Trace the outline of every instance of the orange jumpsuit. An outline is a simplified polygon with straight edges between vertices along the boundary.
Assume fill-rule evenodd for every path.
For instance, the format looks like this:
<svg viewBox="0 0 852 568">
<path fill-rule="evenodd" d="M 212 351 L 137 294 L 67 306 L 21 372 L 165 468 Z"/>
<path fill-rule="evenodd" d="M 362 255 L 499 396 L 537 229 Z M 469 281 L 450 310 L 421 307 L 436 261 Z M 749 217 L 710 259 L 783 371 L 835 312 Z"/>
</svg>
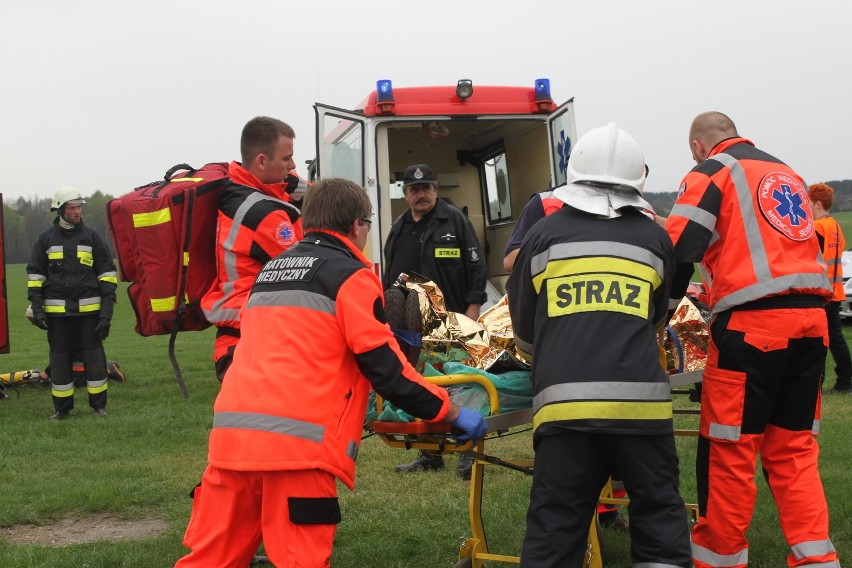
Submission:
<svg viewBox="0 0 852 568">
<path fill-rule="evenodd" d="M 828 534 L 828 510 L 817 466 L 818 446 L 814 437 L 819 427 L 820 382 L 827 344 L 827 327 L 823 305 L 832 294 L 814 233 L 814 222 L 805 185 L 799 175 L 777 159 L 755 148 L 749 140 L 737 137 L 722 141 L 684 179 L 666 227 L 675 245 L 678 268 L 671 297 L 674 302 L 681 298 L 697 261 L 710 288 L 711 338 L 703 381 L 701 417 L 696 470 L 700 518 L 692 533 L 693 558 L 696 568 L 747 566 L 749 553 L 746 532 L 752 517 L 756 493 L 754 474 L 757 453 L 779 510 L 781 528 L 792 551 L 786 560 L 789 566 L 839 567 L 838 557 Z"/>
<path fill-rule="evenodd" d="M 443 420 L 451 406 L 446 390 L 424 381 L 404 358 L 384 317 L 382 287 L 368 260 L 346 239 L 336 233 L 312 231 L 297 245 L 267 263 L 260 272 L 242 313 L 242 338 L 235 350 L 234 361 L 215 403 L 209 450 L 209 465 L 198 489 L 183 543 L 193 551 L 175 565 L 181 568 L 246 567 L 262 539 L 270 561 L 280 568 L 328 566 L 335 527 L 340 520 L 335 477 L 352 489 L 370 388 L 409 413 L 431 421 Z"/>
</svg>

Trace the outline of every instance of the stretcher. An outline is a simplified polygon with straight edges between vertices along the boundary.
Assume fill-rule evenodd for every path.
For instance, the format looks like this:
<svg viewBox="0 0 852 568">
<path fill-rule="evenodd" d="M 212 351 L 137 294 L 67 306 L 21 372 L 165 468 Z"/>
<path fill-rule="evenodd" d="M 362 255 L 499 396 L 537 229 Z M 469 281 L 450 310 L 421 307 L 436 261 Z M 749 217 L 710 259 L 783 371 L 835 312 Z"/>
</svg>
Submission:
<svg viewBox="0 0 852 568">
<path fill-rule="evenodd" d="M 471 531 L 471 536 L 463 541 L 459 550 L 459 559 L 454 568 L 481 568 L 486 561 L 510 564 L 520 564 L 520 557 L 490 553 L 482 513 L 484 472 L 487 465 L 498 465 L 529 475 L 533 474 L 533 460 L 506 460 L 486 453 L 486 444 L 514 427 L 531 424 L 533 415 L 532 408 L 500 412 L 498 391 L 487 377 L 476 374 L 457 374 L 425 378 L 430 382 L 443 387 L 473 383 L 482 387 L 488 395 L 490 412 L 484 419 L 488 428 L 486 437 L 476 442 L 468 441 L 459 443 L 452 438 L 446 423 L 429 423 L 421 421 L 403 422 L 374 421 L 371 429 L 388 445 L 395 448 L 424 450 L 445 453 L 464 453 L 475 458 L 471 471 L 468 509 Z M 601 545 L 596 515 L 592 516 L 590 526 L 584 568 L 603 568 Z M 689 392 L 674 390 L 701 381 L 701 370 L 671 376 L 672 392 Z M 609 481 L 602 491 L 600 498 L 601 503 L 625 505 L 630 501 L 626 498 L 613 498 L 611 484 Z M 676 429 L 676 435 L 697 436 L 697 431 L 690 429 Z M 693 523 L 697 518 L 697 505 L 686 505 Z M 698 410 L 674 410 L 678 414 L 697 414 Z M 382 400 L 377 398 L 377 409 L 381 412 Z"/>
</svg>

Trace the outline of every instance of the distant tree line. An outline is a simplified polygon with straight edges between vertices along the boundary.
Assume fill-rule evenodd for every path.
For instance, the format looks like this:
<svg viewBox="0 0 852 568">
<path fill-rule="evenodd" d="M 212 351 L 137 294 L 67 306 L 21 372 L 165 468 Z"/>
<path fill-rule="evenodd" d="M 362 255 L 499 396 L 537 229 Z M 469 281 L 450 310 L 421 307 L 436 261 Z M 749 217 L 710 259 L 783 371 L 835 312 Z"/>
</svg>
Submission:
<svg viewBox="0 0 852 568">
<path fill-rule="evenodd" d="M 4 243 L 7 263 L 27 263 L 37 236 L 51 225 L 56 216 L 55 212 L 50 212 L 51 198 L 32 197 L 28 199 L 19 196 L 18 200 L 3 203 Z M 105 216 L 105 203 L 113 197 L 98 191 L 87 198 L 83 211 L 84 223 L 98 232 L 112 249 L 112 244 L 108 233 Z"/>
<path fill-rule="evenodd" d="M 831 210 L 832 212 L 847 211 L 852 211 L 852 180 L 842 180 L 840 181 L 827 181 L 818 183 L 824 183 L 830 186 L 834 189 L 835 195 L 834 203 Z M 658 215 L 664 216 L 668 216 L 677 196 L 677 192 L 646 192 L 643 197 L 651 204 Z"/>
<path fill-rule="evenodd" d="M 6 263 L 27 263 L 37 236 L 51 224 L 56 216 L 55 212 L 50 212 L 51 199 L 32 197 L 28 199 L 19 196 L 18 200 L 3 203 L 4 235 Z M 114 196 L 97 191 L 86 199 L 84 210 L 84 223 L 98 232 L 111 248 L 112 243 L 108 233 L 105 216 L 105 203 Z M 835 189 L 835 201 L 831 211 L 852 211 L 852 180 L 823 182 Z M 677 196 L 676 192 L 648 192 L 643 195 L 651 204 L 659 215 L 668 216 Z"/>
</svg>

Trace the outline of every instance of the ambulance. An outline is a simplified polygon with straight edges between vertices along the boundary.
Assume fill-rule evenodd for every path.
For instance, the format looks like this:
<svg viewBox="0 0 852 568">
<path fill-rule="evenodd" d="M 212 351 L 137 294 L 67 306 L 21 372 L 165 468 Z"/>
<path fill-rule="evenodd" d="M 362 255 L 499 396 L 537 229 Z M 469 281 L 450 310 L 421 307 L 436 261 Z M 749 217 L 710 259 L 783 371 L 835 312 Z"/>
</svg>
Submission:
<svg viewBox="0 0 852 568">
<path fill-rule="evenodd" d="M 523 207 L 533 194 L 565 183 L 568 157 L 577 137 L 572 98 L 557 107 L 552 98 L 548 78 L 532 80 L 529 86 L 485 86 L 463 78 L 454 85 L 409 87 L 394 86 L 391 80 L 380 80 L 366 98 L 352 110 L 316 103 L 316 158 L 310 166 L 311 178 L 345 177 L 367 188 L 374 212 L 371 239 L 364 250 L 380 276 L 383 266 L 383 248 L 393 220 L 409 208 L 402 191 L 402 173 L 409 164 L 425 163 L 431 166 L 440 184 L 438 195 L 463 211 L 471 221 L 486 257 L 489 271 L 489 295 L 503 295 L 508 275 L 503 267 L 503 250 Z"/>
</svg>

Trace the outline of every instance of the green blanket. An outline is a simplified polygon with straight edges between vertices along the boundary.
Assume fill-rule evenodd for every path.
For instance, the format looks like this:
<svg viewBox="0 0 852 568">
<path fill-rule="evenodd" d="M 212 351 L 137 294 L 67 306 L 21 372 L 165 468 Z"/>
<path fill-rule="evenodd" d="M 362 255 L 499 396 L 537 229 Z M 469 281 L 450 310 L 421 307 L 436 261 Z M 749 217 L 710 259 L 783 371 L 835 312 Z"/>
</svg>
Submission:
<svg viewBox="0 0 852 568">
<path fill-rule="evenodd" d="M 529 370 L 510 371 L 499 374 L 494 374 L 456 362 L 445 362 L 441 373 L 429 363 L 425 364 L 423 375 L 427 377 L 464 374 L 477 374 L 488 378 L 494 385 L 498 393 L 500 413 L 532 406 L 532 388 Z M 464 383 L 447 387 L 451 400 L 460 406 L 474 409 L 484 416 L 490 415 L 490 406 L 487 393 L 481 385 L 474 383 Z M 368 423 L 375 420 L 393 422 L 408 422 L 414 420 L 411 415 L 385 401 L 382 412 L 378 414 L 376 409 L 375 392 L 370 397 L 366 419 Z"/>
</svg>

